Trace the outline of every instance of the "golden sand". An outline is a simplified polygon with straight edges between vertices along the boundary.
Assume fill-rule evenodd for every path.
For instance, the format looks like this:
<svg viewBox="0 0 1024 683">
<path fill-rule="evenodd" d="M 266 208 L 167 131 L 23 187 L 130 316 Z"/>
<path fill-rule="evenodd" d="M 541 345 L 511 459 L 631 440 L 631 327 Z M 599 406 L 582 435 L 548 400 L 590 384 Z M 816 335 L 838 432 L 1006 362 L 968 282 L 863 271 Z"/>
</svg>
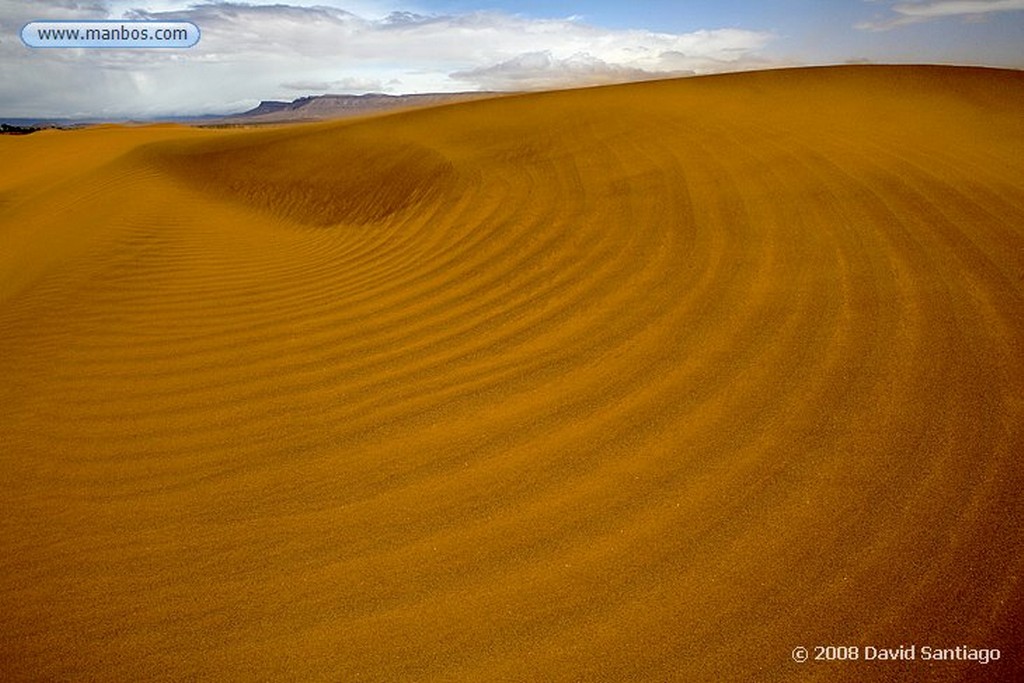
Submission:
<svg viewBox="0 0 1024 683">
<path fill-rule="evenodd" d="M 1024 547 L 1024 74 L 991 70 L 917 67 L 850 67 L 754 73 L 511 97 L 365 119 L 252 132 L 116 127 L 0 138 L 0 674 L 3 680 L 659 681 L 786 680 L 1006 680 L 1024 667 L 1021 579 Z M 794 663 L 794 646 L 904 644 L 1002 648 L 997 662 Z"/>
</svg>

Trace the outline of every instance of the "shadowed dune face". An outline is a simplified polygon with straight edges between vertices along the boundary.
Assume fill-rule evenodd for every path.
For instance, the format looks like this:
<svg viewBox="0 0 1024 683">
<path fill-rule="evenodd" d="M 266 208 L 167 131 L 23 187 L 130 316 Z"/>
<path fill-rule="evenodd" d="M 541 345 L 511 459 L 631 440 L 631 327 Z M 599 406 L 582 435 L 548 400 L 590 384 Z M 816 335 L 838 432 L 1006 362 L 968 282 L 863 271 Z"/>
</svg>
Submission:
<svg viewBox="0 0 1024 683">
<path fill-rule="evenodd" d="M 7 679 L 278 679 L 463 681 L 1011 680 L 1022 675 L 1024 534 L 1024 143 L 1024 76 L 976 69 L 853 67 L 754 73 L 505 98 L 350 122 L 256 132 L 107 128 L 0 140 L 0 540 L 0 677 Z M 792 662 L 797 645 L 918 646 L 915 662 Z M 925 662 L 921 647 L 1001 648 L 999 662 Z"/>
<path fill-rule="evenodd" d="M 165 168 L 192 185 L 213 195 L 264 209 L 300 223 L 320 226 L 341 223 L 364 224 L 382 220 L 411 205 L 436 199 L 452 188 L 454 168 L 441 154 L 421 144 L 384 139 L 374 132 L 364 133 L 361 127 L 353 126 L 345 130 L 329 134 L 292 131 L 250 135 L 245 140 L 203 141 L 184 145 L 164 144 L 142 157 Z"/>
</svg>

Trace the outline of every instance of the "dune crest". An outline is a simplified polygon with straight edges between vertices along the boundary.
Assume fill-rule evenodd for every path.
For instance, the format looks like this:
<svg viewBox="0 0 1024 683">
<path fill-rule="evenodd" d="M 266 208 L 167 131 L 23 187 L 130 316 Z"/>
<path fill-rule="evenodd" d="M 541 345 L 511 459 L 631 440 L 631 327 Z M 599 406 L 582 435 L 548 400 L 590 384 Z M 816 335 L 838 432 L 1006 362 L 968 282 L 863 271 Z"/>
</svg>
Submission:
<svg viewBox="0 0 1024 683">
<path fill-rule="evenodd" d="M 0 139 L 0 378 L 0 678 L 21 679 L 277 679 L 463 681 L 973 680 L 1010 680 L 1021 674 L 1024 546 L 1024 187 L 1024 74 L 936 67 L 842 67 L 741 74 L 508 97 L 351 121 L 258 132 L 119 128 Z M 1001 648 L 997 662 L 793 662 L 794 647 L 898 645 Z"/>
</svg>

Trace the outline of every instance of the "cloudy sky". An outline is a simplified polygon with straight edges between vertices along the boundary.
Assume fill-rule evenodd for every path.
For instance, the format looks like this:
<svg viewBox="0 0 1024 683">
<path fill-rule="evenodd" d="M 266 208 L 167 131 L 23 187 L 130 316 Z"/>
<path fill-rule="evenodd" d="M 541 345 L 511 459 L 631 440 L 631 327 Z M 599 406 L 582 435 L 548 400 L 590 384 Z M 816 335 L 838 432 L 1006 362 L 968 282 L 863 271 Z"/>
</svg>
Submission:
<svg viewBox="0 0 1024 683">
<path fill-rule="evenodd" d="M 292 99 L 308 94 L 383 92 L 392 93 L 540 89 L 755 68 L 868 61 L 968 64 L 1024 68 L 1024 0 L 537 0 L 294 0 L 234 2 L 183 0 L 0 0 L 0 117 L 137 117 L 243 111 L 266 99 Z M 200 44 L 188 49 L 30 49 L 20 41 L 20 28 L 32 20 L 189 20 L 202 29 Z"/>
</svg>

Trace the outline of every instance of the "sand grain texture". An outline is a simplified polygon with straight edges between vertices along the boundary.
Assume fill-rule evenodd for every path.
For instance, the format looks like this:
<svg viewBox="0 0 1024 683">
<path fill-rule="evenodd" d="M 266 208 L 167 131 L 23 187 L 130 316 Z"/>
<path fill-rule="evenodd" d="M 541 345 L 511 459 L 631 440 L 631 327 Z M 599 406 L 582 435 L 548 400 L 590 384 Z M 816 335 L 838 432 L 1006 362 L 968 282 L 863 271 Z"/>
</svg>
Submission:
<svg viewBox="0 0 1024 683">
<path fill-rule="evenodd" d="M 359 120 L 254 132 L 107 128 L 0 138 L 0 678 L 7 680 L 235 680 L 436 681 L 1009 680 L 1022 672 L 1021 586 L 1024 543 L 1024 75 L 1005 71 L 916 67 L 851 67 L 754 73 L 504 98 Z M 998 663 L 792 663 L 795 645 L 910 645 L 1002 647 Z"/>
</svg>

